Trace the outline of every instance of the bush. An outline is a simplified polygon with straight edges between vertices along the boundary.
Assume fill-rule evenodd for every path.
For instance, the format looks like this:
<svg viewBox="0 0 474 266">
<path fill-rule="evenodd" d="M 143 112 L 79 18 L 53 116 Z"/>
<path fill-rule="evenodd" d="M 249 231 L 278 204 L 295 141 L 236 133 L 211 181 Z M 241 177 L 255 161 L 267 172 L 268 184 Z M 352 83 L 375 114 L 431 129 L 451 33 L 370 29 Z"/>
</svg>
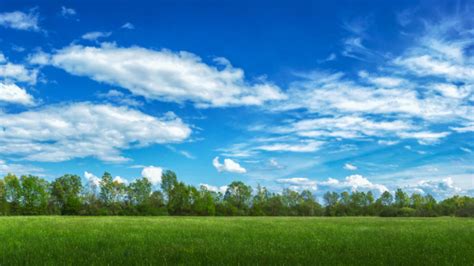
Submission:
<svg viewBox="0 0 474 266">
<path fill-rule="evenodd" d="M 456 216 L 463 217 L 474 217 L 474 202 L 468 202 L 456 212 Z"/>
<path fill-rule="evenodd" d="M 388 206 L 389 207 L 384 207 L 380 213 L 380 216 L 383 217 L 394 217 L 398 216 L 398 210 L 397 208 Z"/>
<path fill-rule="evenodd" d="M 410 217 L 415 216 L 416 210 L 412 208 L 408 207 L 403 207 L 399 209 L 397 213 L 397 216 L 402 217 Z"/>
</svg>

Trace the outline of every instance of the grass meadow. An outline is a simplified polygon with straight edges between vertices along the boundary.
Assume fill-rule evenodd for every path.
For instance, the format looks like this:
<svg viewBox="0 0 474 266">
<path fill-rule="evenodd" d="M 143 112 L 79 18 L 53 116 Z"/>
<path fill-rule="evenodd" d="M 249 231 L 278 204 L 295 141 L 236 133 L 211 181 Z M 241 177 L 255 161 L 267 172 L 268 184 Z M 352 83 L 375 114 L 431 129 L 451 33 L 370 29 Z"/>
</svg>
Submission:
<svg viewBox="0 0 474 266">
<path fill-rule="evenodd" d="M 401 265 L 415 264 L 420 265 L 474 265 L 474 219 L 450 218 L 398 218 L 354 217 L 332 218 L 246 217 L 62 217 L 0 217 L 0 265 L 68 264 L 95 265 L 167 264 L 214 265 L 232 264 L 287 265 L 336 265 L 341 264 L 378 265 L 382 264 Z"/>
</svg>

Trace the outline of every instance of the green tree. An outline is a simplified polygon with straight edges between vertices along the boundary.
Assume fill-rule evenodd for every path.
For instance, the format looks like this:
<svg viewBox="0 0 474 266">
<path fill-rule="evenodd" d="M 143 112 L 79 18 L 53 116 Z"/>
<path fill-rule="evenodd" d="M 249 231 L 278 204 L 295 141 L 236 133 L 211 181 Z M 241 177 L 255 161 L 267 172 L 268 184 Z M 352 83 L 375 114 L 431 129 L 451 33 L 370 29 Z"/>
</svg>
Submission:
<svg viewBox="0 0 474 266">
<path fill-rule="evenodd" d="M 199 190 L 194 187 L 190 187 L 190 194 L 192 206 L 192 210 L 193 214 L 197 215 L 206 216 L 214 216 L 216 212 L 215 204 L 213 195 L 212 194 L 205 186 L 201 186 Z"/>
<path fill-rule="evenodd" d="M 388 191 L 384 191 L 381 195 L 379 199 L 376 201 L 378 201 L 384 206 L 390 206 L 393 202 L 393 198 L 392 194 Z"/>
<path fill-rule="evenodd" d="M 153 191 L 148 200 L 148 204 L 146 204 L 147 210 L 143 212 L 149 215 L 163 215 L 168 214 L 164 199 L 164 195 L 159 191 Z"/>
<path fill-rule="evenodd" d="M 191 211 L 190 192 L 191 188 L 182 182 L 178 182 L 170 189 L 168 197 L 168 210 L 169 214 L 174 215 L 190 215 Z"/>
<path fill-rule="evenodd" d="M 251 198 L 252 191 L 251 187 L 246 185 L 240 181 L 233 181 L 228 187 L 224 196 L 224 200 L 229 204 L 231 208 L 236 210 L 236 215 L 245 215 L 249 207 Z"/>
<path fill-rule="evenodd" d="M 18 177 L 10 173 L 5 176 L 4 180 L 5 188 L 5 195 L 6 199 L 9 204 L 9 213 L 12 214 L 20 214 L 20 203 L 22 191 L 20 181 Z"/>
<path fill-rule="evenodd" d="M 274 216 L 280 216 L 285 215 L 287 214 L 286 209 L 284 205 L 282 196 L 278 194 L 274 193 L 268 198 L 267 204 L 265 206 L 265 212 L 267 215 Z"/>
<path fill-rule="evenodd" d="M 367 205 L 367 201 L 366 194 L 363 192 L 353 191 L 350 197 L 350 215 L 363 215 L 364 210 Z"/>
<path fill-rule="evenodd" d="M 305 216 L 319 216 L 323 214 L 323 211 L 321 206 L 315 199 L 311 191 L 307 190 L 303 190 L 300 195 L 301 201 L 299 205 L 299 208 L 298 215 Z"/>
<path fill-rule="evenodd" d="M 402 189 L 398 188 L 395 193 L 395 206 L 399 208 L 408 207 L 410 203 L 410 199 L 407 193 L 405 193 Z"/>
<path fill-rule="evenodd" d="M 83 189 L 80 176 L 74 175 L 70 175 L 68 174 L 58 178 L 51 183 L 51 194 L 55 202 L 58 206 L 60 210 L 62 215 L 76 215 L 80 213 L 82 206 L 82 199 L 80 194 Z"/>
<path fill-rule="evenodd" d="M 148 214 L 146 213 L 149 209 L 150 205 L 149 207 L 150 201 L 149 201 L 152 191 L 152 185 L 147 178 L 142 178 L 136 180 L 128 185 L 127 190 L 127 199 L 129 210 L 133 213 Z"/>
<path fill-rule="evenodd" d="M 326 215 L 331 216 L 335 216 L 336 214 L 336 210 L 338 206 L 339 202 L 339 195 L 335 192 L 331 192 L 327 191 L 323 196 L 324 201 L 326 206 Z"/>
<path fill-rule="evenodd" d="M 265 214 L 265 207 L 268 203 L 269 194 L 268 190 L 264 187 L 263 187 L 259 185 L 258 184 L 256 193 L 252 200 L 252 204 L 250 212 L 251 215 L 258 216 L 264 216 Z"/>
<path fill-rule="evenodd" d="M 165 196 L 168 201 L 170 200 L 170 193 L 173 188 L 178 182 L 177 176 L 176 175 L 173 171 L 167 170 L 162 174 L 161 188 Z"/>
<path fill-rule="evenodd" d="M 371 215 L 371 216 L 376 214 L 376 212 L 375 199 L 373 194 L 372 191 L 368 191 L 366 195 L 366 205 L 364 213 L 366 215 Z"/>
<path fill-rule="evenodd" d="M 8 204 L 6 195 L 6 191 L 5 184 L 3 179 L 0 179 L 0 215 L 7 215 L 9 210 L 8 209 Z"/>
<path fill-rule="evenodd" d="M 113 203 L 114 195 L 114 188 L 113 179 L 111 174 L 107 172 L 105 172 L 102 177 L 101 179 L 100 186 L 100 199 L 102 203 L 106 206 L 108 206 Z"/>
<path fill-rule="evenodd" d="M 48 182 L 47 181 L 36 176 L 29 175 L 27 176 L 23 176 L 20 178 L 21 188 L 21 205 L 22 213 L 30 215 L 47 214 L 48 199 L 49 200 Z"/>
</svg>

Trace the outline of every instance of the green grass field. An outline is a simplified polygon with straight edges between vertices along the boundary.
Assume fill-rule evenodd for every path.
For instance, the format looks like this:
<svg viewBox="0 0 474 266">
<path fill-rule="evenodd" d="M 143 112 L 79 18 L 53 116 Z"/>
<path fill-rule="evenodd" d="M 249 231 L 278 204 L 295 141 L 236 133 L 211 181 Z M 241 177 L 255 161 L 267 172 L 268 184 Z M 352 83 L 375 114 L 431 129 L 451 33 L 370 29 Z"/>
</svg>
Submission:
<svg viewBox="0 0 474 266">
<path fill-rule="evenodd" d="M 170 217 L 1 217 L 0 222 L 0 265 L 63 264 L 113 265 L 138 264 L 190 264 L 194 265 L 225 264 L 283 264 L 287 265 L 304 264 L 355 264 L 362 265 L 373 264 L 474 265 L 474 219 L 444 218 L 364 218 L 360 217 L 330 218 L 253 218 Z"/>
</svg>

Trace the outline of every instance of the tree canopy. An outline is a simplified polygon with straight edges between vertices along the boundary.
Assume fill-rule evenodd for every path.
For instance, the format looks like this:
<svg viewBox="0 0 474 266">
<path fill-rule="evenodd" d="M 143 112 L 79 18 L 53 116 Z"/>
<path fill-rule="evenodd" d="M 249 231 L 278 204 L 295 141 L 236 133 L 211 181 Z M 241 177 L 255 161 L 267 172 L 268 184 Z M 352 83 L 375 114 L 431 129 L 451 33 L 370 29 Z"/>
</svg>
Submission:
<svg viewBox="0 0 474 266">
<path fill-rule="evenodd" d="M 466 196 L 454 196 L 437 202 L 433 196 L 417 193 L 409 194 L 399 188 L 393 193 L 385 191 L 377 199 L 371 191 L 359 191 L 327 192 L 322 197 L 323 205 L 320 204 L 314 194 L 310 190 L 297 191 L 286 189 L 279 193 L 272 192 L 259 185 L 255 189 L 241 181 L 235 181 L 228 185 L 225 192 L 210 191 L 206 186 L 195 187 L 178 180 L 176 173 L 167 169 L 162 175 L 160 189 L 143 176 L 127 184 L 125 184 L 113 179 L 111 173 L 105 172 L 98 185 L 93 183 L 83 186 L 80 176 L 67 174 L 49 182 L 43 178 L 30 175 L 18 177 L 12 174 L 6 175 L 0 182 L 0 215 L 182 215 L 215 216 L 240 216 L 244 215 L 263 216 L 406 216 L 453 216 L 474 217 L 474 198 Z"/>
</svg>

